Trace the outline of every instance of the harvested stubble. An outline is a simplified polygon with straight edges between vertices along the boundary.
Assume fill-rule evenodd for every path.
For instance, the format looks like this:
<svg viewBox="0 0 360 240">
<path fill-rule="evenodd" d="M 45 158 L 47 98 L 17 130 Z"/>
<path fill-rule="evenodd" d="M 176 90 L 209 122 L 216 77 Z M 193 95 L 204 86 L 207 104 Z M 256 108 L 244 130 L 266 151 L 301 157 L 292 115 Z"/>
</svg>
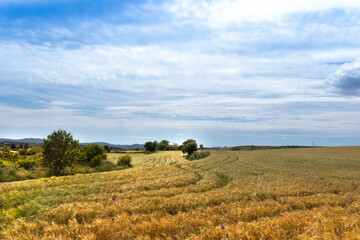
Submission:
<svg viewBox="0 0 360 240">
<path fill-rule="evenodd" d="M 159 152 L 147 154 L 141 153 L 129 153 L 132 159 L 132 164 L 134 165 L 134 169 L 135 168 L 154 167 L 170 165 L 170 164 L 181 163 L 186 162 L 181 151 L 159 151 Z M 118 158 L 127 154 L 123 153 L 109 153 L 107 159 L 113 162 L 114 163 L 116 163 Z"/>
<path fill-rule="evenodd" d="M 360 233 L 360 147 L 338 147 L 334 148 L 290 149 L 236 152 L 232 151 L 212 151 L 210 157 L 201 160 L 173 165 L 121 171 L 45 179 L 0 186 L 2 238 L 9 239 L 222 239 L 223 235 L 220 225 L 224 224 L 231 239 L 359 239 Z"/>
</svg>

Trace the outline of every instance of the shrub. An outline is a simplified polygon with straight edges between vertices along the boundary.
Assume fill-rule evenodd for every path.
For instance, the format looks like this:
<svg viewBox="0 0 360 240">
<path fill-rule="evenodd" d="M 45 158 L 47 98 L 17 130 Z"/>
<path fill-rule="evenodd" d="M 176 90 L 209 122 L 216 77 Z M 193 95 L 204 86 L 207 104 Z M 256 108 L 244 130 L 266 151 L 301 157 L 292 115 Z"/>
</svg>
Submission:
<svg viewBox="0 0 360 240">
<path fill-rule="evenodd" d="M 32 148 L 28 151 L 27 152 L 28 157 L 29 156 L 34 155 L 37 153 L 37 152 L 38 151 L 33 148 Z M 25 151 L 27 150 L 25 149 L 24 149 Z"/>
<path fill-rule="evenodd" d="M 88 165 L 89 165 L 92 167 L 100 166 L 102 161 L 105 160 L 106 160 L 107 156 L 105 153 L 105 151 L 104 147 L 94 143 L 84 147 L 85 155 L 83 156 L 82 163 Z"/>
<path fill-rule="evenodd" d="M 207 152 L 196 152 L 191 155 L 188 157 L 186 158 L 191 161 L 192 160 L 197 160 L 208 157 L 209 155 L 210 157 L 210 152 L 206 151 Z"/>
<path fill-rule="evenodd" d="M 115 167 L 117 166 L 113 163 L 109 161 L 104 161 L 100 166 L 96 167 L 96 170 L 99 172 L 110 171 L 116 169 Z"/>
<path fill-rule="evenodd" d="M 5 160 L 7 161 L 16 162 L 18 160 L 19 156 L 17 153 L 12 153 L 9 148 L 5 147 L 1 148 L 0 149 L 0 158 Z"/>
<path fill-rule="evenodd" d="M 27 149 L 21 149 L 19 152 L 20 157 L 21 156 L 23 156 L 27 155 Z"/>
<path fill-rule="evenodd" d="M 27 170 L 32 169 L 36 166 L 37 162 L 37 160 L 32 158 L 26 158 L 24 159 L 19 159 L 16 164 L 17 164 L 18 167 L 21 167 L 26 169 Z"/>
<path fill-rule="evenodd" d="M 104 159 L 105 161 L 107 156 L 105 155 L 107 154 L 103 154 L 101 155 L 97 155 L 91 159 L 89 163 L 90 167 L 96 167 L 101 165 Z"/>
<path fill-rule="evenodd" d="M 120 157 L 119 158 L 117 164 L 120 166 L 125 166 L 132 167 L 133 165 L 131 164 L 132 160 L 131 156 L 129 155 L 125 155 Z"/>
</svg>

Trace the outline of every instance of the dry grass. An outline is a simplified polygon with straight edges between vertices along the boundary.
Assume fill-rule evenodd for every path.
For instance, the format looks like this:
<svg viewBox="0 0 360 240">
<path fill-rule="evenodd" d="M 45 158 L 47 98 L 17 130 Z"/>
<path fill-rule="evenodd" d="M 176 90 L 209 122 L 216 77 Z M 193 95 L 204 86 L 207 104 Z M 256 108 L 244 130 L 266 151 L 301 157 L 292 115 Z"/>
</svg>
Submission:
<svg viewBox="0 0 360 240">
<path fill-rule="evenodd" d="M 141 163 L 149 168 L 44 179 L 0 186 L 0 216 L 2 227 L 0 238 L 9 239 L 223 239 L 224 235 L 220 225 L 223 224 L 231 239 L 360 239 L 360 147 L 338 147 L 332 148 L 293 149 L 253 151 L 248 152 L 222 151 L 212 151 L 210 157 L 198 161 L 179 163 L 174 165 L 154 167 L 151 164 L 164 165 L 171 159 L 163 161 L 160 153 L 140 156 L 134 163 Z"/>
<path fill-rule="evenodd" d="M 119 157 L 120 157 L 127 154 L 131 156 L 132 158 L 132 164 L 134 165 L 134 169 L 135 168 L 154 167 L 170 165 L 173 164 L 186 162 L 186 161 L 183 157 L 183 153 L 180 151 L 159 151 L 159 152 L 147 154 L 145 153 L 128 152 L 126 153 L 109 153 L 107 159 L 112 162 L 116 164 Z"/>
</svg>

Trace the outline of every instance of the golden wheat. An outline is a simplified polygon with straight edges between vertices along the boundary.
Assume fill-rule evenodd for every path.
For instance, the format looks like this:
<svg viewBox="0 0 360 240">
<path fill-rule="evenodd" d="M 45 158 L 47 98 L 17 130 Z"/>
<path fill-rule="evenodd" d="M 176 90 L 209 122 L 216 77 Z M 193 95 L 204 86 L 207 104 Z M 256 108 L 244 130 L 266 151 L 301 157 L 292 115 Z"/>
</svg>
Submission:
<svg viewBox="0 0 360 240">
<path fill-rule="evenodd" d="M 35 180 L 19 183 L 0 185 L 0 200 L 1 238 L 8 239 L 224 239 L 224 232 L 221 228 L 222 223 L 230 239 L 360 239 L 360 147 L 338 147 L 331 148 L 292 149 L 249 151 L 211 151 L 211 156 L 202 160 L 187 162 L 183 161 L 181 152 L 163 152 L 149 155 L 133 154 L 134 169 L 112 172 L 70 176 Z M 113 159 L 117 159 L 118 155 L 113 155 Z"/>
<path fill-rule="evenodd" d="M 118 158 L 122 156 L 127 154 L 131 156 L 132 158 L 132 162 L 135 168 L 153 167 L 169 165 L 173 164 L 186 162 L 181 151 L 160 151 L 160 152 L 148 154 L 142 153 L 136 153 L 132 152 L 126 153 L 110 153 L 107 158 L 108 160 L 114 162 L 112 163 L 117 163 Z"/>
</svg>

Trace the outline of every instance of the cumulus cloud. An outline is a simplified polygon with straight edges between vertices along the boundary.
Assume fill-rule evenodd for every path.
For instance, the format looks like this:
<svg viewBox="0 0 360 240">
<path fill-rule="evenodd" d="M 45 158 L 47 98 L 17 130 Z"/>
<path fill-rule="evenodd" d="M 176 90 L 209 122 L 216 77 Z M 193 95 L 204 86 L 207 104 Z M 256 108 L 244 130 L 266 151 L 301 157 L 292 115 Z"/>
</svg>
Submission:
<svg viewBox="0 0 360 240">
<path fill-rule="evenodd" d="M 351 63 L 344 64 L 342 67 L 335 72 L 329 75 L 327 79 L 329 83 L 339 91 L 344 94 L 349 95 L 360 95 L 360 58 L 357 59 L 357 60 Z"/>
</svg>

